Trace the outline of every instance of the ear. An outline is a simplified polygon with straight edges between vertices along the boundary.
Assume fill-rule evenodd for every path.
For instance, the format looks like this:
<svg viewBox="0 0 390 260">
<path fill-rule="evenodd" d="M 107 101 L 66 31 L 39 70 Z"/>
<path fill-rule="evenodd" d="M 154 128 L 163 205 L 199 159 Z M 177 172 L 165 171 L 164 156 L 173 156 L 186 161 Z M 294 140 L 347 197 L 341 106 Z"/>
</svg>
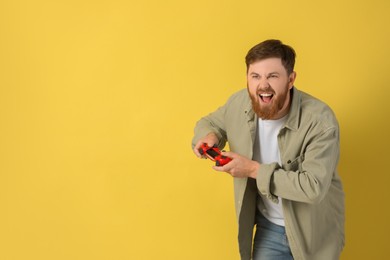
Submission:
<svg viewBox="0 0 390 260">
<path fill-rule="evenodd" d="M 294 85 L 295 79 L 296 79 L 296 75 L 297 75 L 295 71 L 291 72 L 293 73 L 290 73 L 289 77 L 289 81 L 288 84 L 290 90 Z"/>
</svg>

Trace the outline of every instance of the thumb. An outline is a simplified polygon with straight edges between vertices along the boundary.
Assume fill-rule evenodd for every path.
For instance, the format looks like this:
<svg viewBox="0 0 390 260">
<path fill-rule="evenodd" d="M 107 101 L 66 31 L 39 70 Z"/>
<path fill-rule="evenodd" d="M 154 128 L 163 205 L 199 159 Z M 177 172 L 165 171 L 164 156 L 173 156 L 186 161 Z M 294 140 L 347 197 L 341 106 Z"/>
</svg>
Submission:
<svg viewBox="0 0 390 260">
<path fill-rule="evenodd" d="M 232 158 L 232 159 L 237 157 L 237 154 L 233 152 L 229 151 L 222 151 L 221 154 L 230 158 Z"/>
</svg>

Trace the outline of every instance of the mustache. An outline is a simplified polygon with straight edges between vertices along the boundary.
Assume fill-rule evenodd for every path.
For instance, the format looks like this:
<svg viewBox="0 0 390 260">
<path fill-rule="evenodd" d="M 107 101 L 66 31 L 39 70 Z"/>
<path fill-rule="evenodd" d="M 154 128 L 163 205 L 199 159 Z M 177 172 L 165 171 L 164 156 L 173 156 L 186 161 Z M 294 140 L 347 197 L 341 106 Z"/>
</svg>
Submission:
<svg viewBox="0 0 390 260">
<path fill-rule="evenodd" d="M 261 88 L 257 89 L 257 94 L 266 93 L 276 94 L 275 93 L 275 92 L 273 88 L 269 86 L 266 88 Z"/>
<path fill-rule="evenodd" d="M 267 88 L 258 88 L 256 91 L 257 94 L 266 93 L 276 94 L 275 90 L 270 86 L 265 87 Z M 249 92 L 249 86 L 247 82 L 247 89 Z"/>
</svg>

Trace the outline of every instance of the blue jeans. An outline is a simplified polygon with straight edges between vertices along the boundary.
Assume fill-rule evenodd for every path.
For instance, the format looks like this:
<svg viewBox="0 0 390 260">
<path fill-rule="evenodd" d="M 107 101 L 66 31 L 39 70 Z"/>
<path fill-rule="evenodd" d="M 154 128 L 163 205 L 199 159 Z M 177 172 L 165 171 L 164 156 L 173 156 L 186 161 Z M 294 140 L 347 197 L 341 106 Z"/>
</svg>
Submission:
<svg viewBox="0 0 390 260">
<path fill-rule="evenodd" d="M 294 260 L 290 249 L 285 230 L 285 227 L 274 224 L 264 217 L 261 213 L 257 212 L 257 221 L 256 232 L 254 240 L 253 251 L 253 260 Z"/>
</svg>

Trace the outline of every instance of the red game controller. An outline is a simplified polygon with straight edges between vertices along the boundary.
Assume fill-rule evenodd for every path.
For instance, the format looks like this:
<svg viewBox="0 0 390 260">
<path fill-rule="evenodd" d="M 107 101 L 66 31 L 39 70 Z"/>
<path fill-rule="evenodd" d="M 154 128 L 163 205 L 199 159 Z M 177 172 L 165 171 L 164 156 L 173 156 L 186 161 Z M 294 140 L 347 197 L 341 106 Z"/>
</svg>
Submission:
<svg viewBox="0 0 390 260">
<path fill-rule="evenodd" d="M 215 145 L 212 147 L 210 147 L 205 143 L 201 145 L 201 146 L 199 149 L 199 153 L 202 155 L 206 155 L 206 157 L 213 161 L 215 161 L 217 167 L 218 166 L 222 166 L 230 162 L 232 159 L 228 157 L 221 154 L 221 152 L 217 146 Z"/>
</svg>

